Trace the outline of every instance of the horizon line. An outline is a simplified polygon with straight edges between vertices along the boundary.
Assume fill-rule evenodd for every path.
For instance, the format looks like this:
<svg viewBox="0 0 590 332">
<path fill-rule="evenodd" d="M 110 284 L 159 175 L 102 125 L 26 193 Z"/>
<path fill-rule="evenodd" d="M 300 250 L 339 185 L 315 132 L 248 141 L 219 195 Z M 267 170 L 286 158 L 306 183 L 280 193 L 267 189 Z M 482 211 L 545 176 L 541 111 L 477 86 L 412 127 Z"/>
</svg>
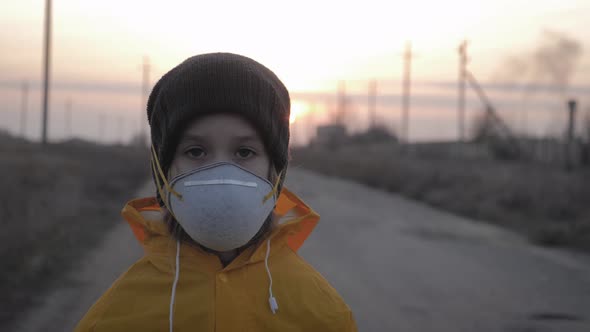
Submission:
<svg viewBox="0 0 590 332">
<path fill-rule="evenodd" d="M 559 93 L 567 92 L 571 93 L 586 94 L 590 94 L 590 83 L 582 84 L 573 84 L 566 87 L 551 83 L 535 83 L 527 84 L 505 81 L 503 82 L 480 82 L 481 86 L 487 90 L 499 92 L 523 92 L 527 91 Z M 56 81 L 51 84 L 51 88 L 63 91 L 96 92 L 107 92 L 128 94 L 133 93 L 142 94 L 142 83 L 137 83 L 106 81 Z M 433 87 L 456 90 L 458 82 L 453 80 L 417 80 L 412 82 L 412 86 Z M 41 89 L 41 80 L 28 81 L 26 80 L 0 80 L 0 89 L 21 89 L 24 83 L 27 83 L 29 89 Z M 327 95 L 332 96 L 338 93 L 336 87 L 332 90 L 293 90 L 289 91 L 291 95 L 300 95 L 322 97 Z M 384 79 L 375 79 L 376 82 L 388 85 L 398 84 L 401 85 L 402 80 Z M 346 82 L 368 82 L 373 81 L 370 79 L 353 79 L 349 80 L 339 80 Z M 366 96 L 367 94 L 358 92 L 358 89 L 354 89 L 355 92 L 347 93 L 348 96 L 360 95 Z M 383 96 L 397 95 L 391 93 L 377 94 Z"/>
</svg>

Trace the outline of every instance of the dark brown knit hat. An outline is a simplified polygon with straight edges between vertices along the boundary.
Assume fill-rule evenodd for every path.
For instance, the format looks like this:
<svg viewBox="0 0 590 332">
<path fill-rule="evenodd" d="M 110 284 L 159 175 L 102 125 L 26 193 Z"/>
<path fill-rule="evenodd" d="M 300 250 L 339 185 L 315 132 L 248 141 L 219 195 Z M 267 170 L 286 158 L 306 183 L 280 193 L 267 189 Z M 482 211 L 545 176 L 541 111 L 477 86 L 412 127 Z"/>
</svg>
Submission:
<svg viewBox="0 0 590 332">
<path fill-rule="evenodd" d="M 149 97 L 147 108 L 148 121 L 151 128 L 151 139 L 158 156 L 159 162 L 165 174 L 167 174 L 182 134 L 190 122 L 198 117 L 213 113 L 228 112 L 240 114 L 255 127 L 263 141 L 272 163 L 277 172 L 283 171 L 281 176 L 279 189 L 282 188 L 288 162 L 290 99 L 287 89 L 273 72 L 261 64 L 244 56 L 228 53 L 212 53 L 192 56 L 165 74 L 155 85 Z M 157 192 L 158 201 L 163 204 Z"/>
</svg>

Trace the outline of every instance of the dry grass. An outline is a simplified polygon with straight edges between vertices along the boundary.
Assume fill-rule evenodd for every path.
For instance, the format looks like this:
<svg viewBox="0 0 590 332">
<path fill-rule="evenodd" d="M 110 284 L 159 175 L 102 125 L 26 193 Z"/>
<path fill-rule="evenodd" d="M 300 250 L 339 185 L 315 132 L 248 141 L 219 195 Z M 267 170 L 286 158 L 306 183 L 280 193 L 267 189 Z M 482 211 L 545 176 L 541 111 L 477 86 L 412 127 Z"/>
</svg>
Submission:
<svg viewBox="0 0 590 332">
<path fill-rule="evenodd" d="M 411 198 L 475 219 L 502 225 L 526 234 L 533 242 L 544 245 L 566 246 L 590 251 L 590 205 L 588 201 L 590 194 L 590 169 L 568 172 L 555 167 L 532 164 L 488 160 L 466 159 L 461 160 L 441 157 L 430 157 L 402 154 L 390 145 L 350 145 L 336 149 L 300 149 L 293 151 L 293 164 L 329 175 L 350 179 L 388 191 L 396 192 Z"/>
<path fill-rule="evenodd" d="M 148 176 L 147 151 L 123 147 L 106 147 L 80 142 L 52 144 L 44 148 L 39 145 L 3 136 L 0 140 L 0 188 L 0 219 L 2 223 L 0 257 L 3 268 L 0 274 L 0 290 L 3 299 L 0 303 L 0 327 L 9 322 L 16 315 L 42 297 L 42 293 L 54 279 L 62 275 L 80 259 L 83 252 L 96 244 L 104 232 L 121 220 L 119 213 L 124 204 Z"/>
</svg>

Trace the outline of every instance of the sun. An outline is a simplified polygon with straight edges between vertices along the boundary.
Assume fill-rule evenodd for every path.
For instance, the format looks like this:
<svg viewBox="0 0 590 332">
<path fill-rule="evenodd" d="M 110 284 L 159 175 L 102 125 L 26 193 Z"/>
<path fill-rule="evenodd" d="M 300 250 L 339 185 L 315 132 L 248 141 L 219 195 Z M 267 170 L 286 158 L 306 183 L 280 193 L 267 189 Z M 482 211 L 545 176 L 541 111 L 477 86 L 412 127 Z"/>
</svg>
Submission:
<svg viewBox="0 0 590 332">
<path fill-rule="evenodd" d="M 306 104 L 302 102 L 295 101 L 291 104 L 290 119 L 290 124 L 294 124 L 297 120 L 299 117 L 308 112 L 308 108 Z"/>
</svg>

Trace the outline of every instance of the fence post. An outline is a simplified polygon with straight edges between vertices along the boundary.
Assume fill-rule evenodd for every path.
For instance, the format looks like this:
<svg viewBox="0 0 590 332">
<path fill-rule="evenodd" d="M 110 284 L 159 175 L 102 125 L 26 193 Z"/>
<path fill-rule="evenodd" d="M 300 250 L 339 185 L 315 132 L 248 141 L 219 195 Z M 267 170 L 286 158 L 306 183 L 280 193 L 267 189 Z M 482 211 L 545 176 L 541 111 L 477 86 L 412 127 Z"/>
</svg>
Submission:
<svg viewBox="0 0 590 332">
<path fill-rule="evenodd" d="M 575 116 L 577 105 L 576 100 L 572 99 L 568 101 L 568 111 L 569 111 L 567 132 L 566 141 L 566 169 L 570 170 L 574 167 L 575 159 L 574 139 L 575 133 L 574 134 L 575 128 Z"/>
</svg>

